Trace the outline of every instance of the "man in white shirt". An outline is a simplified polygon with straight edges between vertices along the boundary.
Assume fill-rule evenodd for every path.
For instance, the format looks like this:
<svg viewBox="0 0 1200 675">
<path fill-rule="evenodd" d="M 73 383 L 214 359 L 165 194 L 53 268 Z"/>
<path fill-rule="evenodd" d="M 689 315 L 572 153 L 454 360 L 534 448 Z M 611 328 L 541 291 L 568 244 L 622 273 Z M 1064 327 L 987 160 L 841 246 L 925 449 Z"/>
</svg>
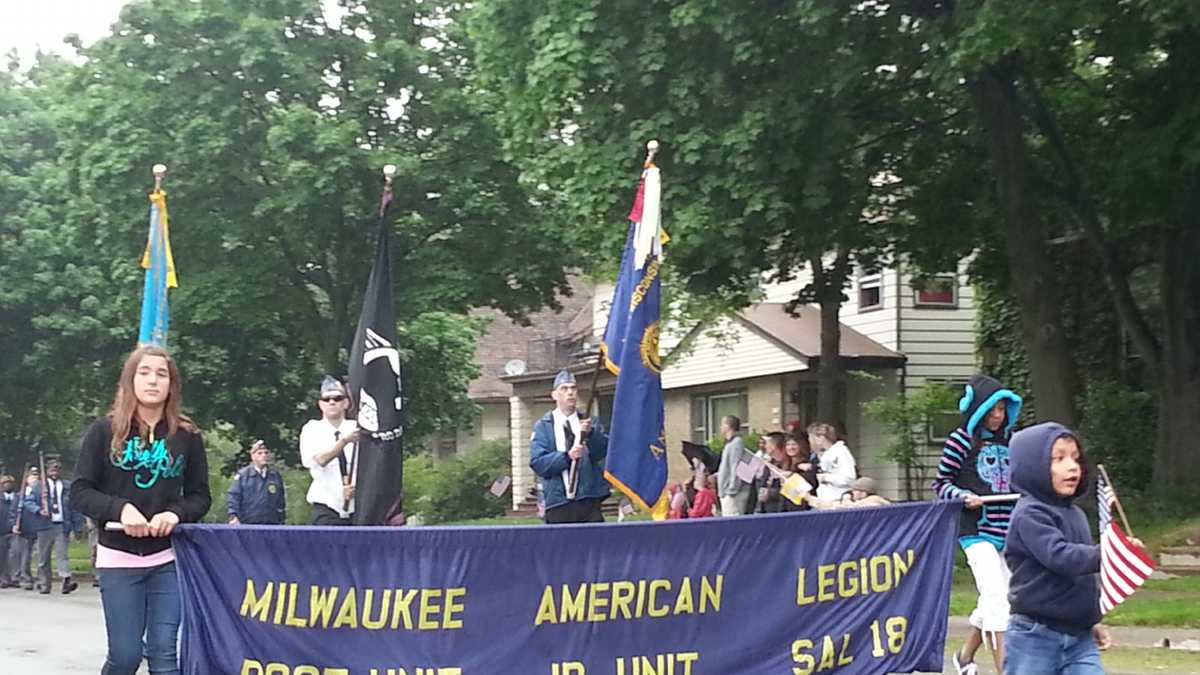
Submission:
<svg viewBox="0 0 1200 675">
<path fill-rule="evenodd" d="M 356 422 L 345 417 L 351 403 L 345 386 L 333 377 L 326 376 L 321 384 L 318 405 L 322 415 L 321 419 L 308 421 L 302 429 L 300 437 L 300 453 L 303 466 L 309 469 L 312 480 L 306 499 L 313 507 L 313 525 L 349 525 L 354 511 L 354 486 L 358 469 L 354 458 L 359 431 Z"/>
<path fill-rule="evenodd" d="M 28 524 L 22 526 L 36 533 L 36 547 L 41 594 L 50 594 L 52 576 L 51 558 L 54 553 L 61 582 L 61 593 L 68 594 L 78 587 L 71 577 L 68 549 L 70 532 L 82 532 L 83 516 L 71 508 L 69 498 L 70 482 L 61 479 L 61 464 L 57 459 L 46 462 L 46 478 L 26 497 L 25 506 Z M 41 489 L 46 489 L 46 498 L 42 499 Z"/>
</svg>

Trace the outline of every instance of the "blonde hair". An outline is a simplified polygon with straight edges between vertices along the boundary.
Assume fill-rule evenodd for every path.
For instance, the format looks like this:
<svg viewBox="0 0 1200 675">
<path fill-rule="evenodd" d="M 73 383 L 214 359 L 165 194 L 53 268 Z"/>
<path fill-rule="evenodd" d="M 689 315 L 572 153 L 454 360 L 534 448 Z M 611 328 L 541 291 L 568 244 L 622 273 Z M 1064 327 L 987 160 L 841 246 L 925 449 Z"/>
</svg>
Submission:
<svg viewBox="0 0 1200 675">
<path fill-rule="evenodd" d="M 168 437 L 173 436 L 180 427 L 192 432 L 198 431 L 194 422 L 182 413 L 181 379 L 177 365 L 166 350 L 154 345 L 141 345 L 130 353 L 122 368 L 113 402 L 107 415 L 111 422 L 113 434 L 109 449 L 113 458 L 119 461 L 135 421 L 139 436 L 148 437 L 152 431 L 147 423 L 137 415 L 138 403 L 133 384 L 137 369 L 142 359 L 148 356 L 162 357 L 166 362 L 169 374 L 169 384 L 167 397 L 163 404 L 163 416 L 168 426 Z"/>
<path fill-rule="evenodd" d="M 831 425 L 827 423 L 816 422 L 809 425 L 806 430 L 808 434 L 824 437 L 832 443 L 836 443 L 839 439 L 835 428 Z"/>
</svg>

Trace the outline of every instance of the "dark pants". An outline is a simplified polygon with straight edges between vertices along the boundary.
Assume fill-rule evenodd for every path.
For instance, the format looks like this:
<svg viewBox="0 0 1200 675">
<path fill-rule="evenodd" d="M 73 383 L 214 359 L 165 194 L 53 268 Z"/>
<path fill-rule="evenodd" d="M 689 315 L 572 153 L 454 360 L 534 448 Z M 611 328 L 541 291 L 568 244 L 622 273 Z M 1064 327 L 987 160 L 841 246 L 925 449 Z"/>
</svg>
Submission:
<svg viewBox="0 0 1200 675">
<path fill-rule="evenodd" d="M 14 544 L 19 536 L 9 533 L 0 533 L 0 582 L 7 582 L 14 581 L 16 576 L 16 548 Z"/>
<path fill-rule="evenodd" d="M 545 523 L 550 524 L 606 522 L 601 510 L 601 499 L 582 499 L 573 501 L 545 510 Z"/>
<path fill-rule="evenodd" d="M 174 562 L 156 567 L 143 569 L 104 569 L 98 570 L 108 641 L 108 653 L 100 675 L 135 675 L 145 655 L 151 674 L 179 675 L 180 671 L 177 656 L 177 643 L 181 614 L 181 602 Z"/>
<path fill-rule="evenodd" d="M 312 510 L 313 516 L 312 525 L 325 526 L 346 526 L 351 524 L 351 518 L 342 518 L 336 510 L 322 504 L 312 504 Z"/>
<path fill-rule="evenodd" d="M 22 535 L 15 535 L 10 545 L 14 550 L 10 553 L 14 566 L 12 573 L 16 579 L 28 587 L 32 589 L 33 578 L 31 571 L 31 562 L 33 555 L 33 550 L 36 540 Z"/>
</svg>

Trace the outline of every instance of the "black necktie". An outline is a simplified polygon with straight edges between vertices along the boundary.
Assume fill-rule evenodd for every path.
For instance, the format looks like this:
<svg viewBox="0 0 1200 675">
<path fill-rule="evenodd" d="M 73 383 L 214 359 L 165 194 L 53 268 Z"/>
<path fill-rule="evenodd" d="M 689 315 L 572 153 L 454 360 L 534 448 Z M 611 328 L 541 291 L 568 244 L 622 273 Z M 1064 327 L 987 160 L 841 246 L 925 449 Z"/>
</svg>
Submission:
<svg viewBox="0 0 1200 675">
<path fill-rule="evenodd" d="M 575 435 L 569 422 L 569 420 L 564 420 L 564 435 L 566 447 L 568 451 L 574 447 L 575 443 Z"/>
<path fill-rule="evenodd" d="M 343 452 L 338 454 L 338 462 L 341 475 L 344 477 L 348 475 L 348 466 L 343 448 Z M 334 435 L 335 443 L 340 440 L 340 431 L 335 430 Z"/>
<path fill-rule="evenodd" d="M 60 509 L 59 505 L 58 482 L 56 481 L 50 484 L 50 491 L 51 513 L 58 513 Z"/>
</svg>

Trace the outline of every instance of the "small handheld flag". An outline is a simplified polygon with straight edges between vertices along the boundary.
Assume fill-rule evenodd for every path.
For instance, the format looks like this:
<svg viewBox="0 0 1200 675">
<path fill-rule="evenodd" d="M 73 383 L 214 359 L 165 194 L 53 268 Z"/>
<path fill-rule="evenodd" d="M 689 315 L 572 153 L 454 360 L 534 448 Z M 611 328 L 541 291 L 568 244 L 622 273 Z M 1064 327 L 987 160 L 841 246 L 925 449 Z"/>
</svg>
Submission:
<svg viewBox="0 0 1200 675">
<path fill-rule="evenodd" d="M 1100 601 L 1101 614 L 1106 614 L 1133 594 L 1149 577 L 1155 568 L 1155 562 L 1148 554 L 1129 539 L 1112 517 L 1112 509 L 1115 504 L 1120 509 L 1119 502 L 1105 470 L 1100 466 L 1100 476 L 1097 483 L 1098 510 L 1101 542 Z"/>
<path fill-rule="evenodd" d="M 167 169 L 163 164 L 156 164 L 153 169 L 155 180 L 155 189 L 149 196 L 151 204 L 150 208 L 148 241 L 141 262 L 141 267 L 146 269 L 138 344 L 152 344 L 165 348 L 169 324 L 168 289 L 178 287 L 169 236 L 169 223 L 165 193 L 161 186 Z"/>
</svg>

